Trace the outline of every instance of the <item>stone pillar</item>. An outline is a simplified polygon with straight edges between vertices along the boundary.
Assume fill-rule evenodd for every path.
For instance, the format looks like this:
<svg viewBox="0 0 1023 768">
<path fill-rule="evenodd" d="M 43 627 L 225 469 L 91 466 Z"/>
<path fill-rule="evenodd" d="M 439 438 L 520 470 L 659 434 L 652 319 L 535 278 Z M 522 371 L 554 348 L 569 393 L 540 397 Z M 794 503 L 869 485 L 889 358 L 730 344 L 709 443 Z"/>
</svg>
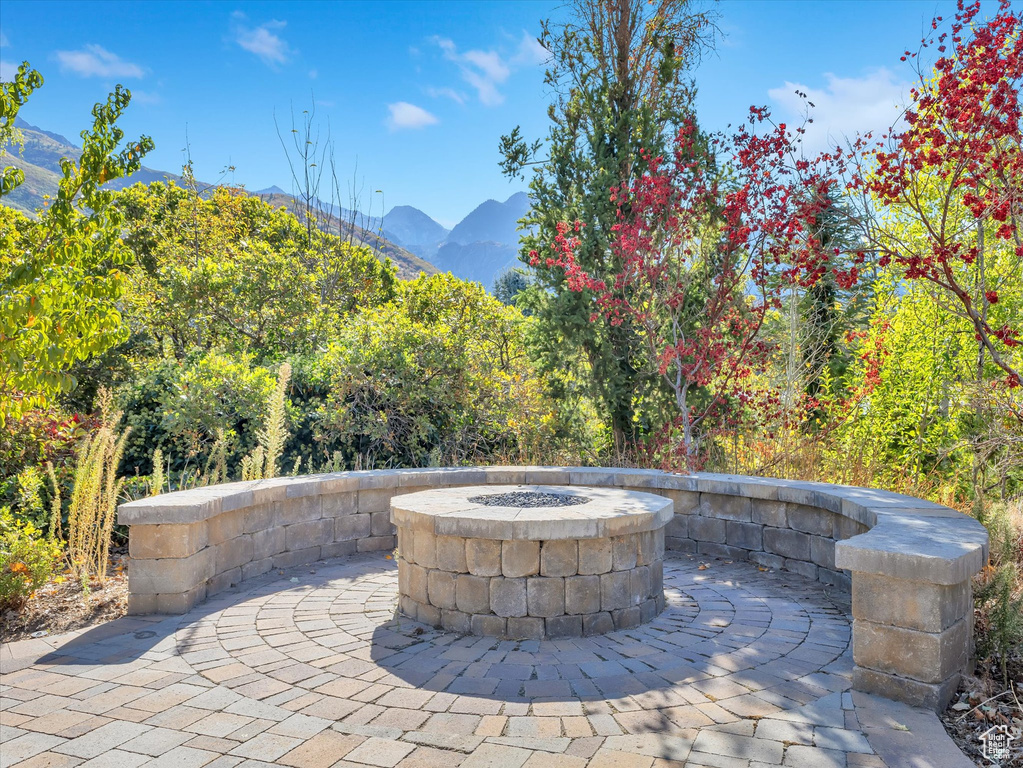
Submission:
<svg viewBox="0 0 1023 768">
<path fill-rule="evenodd" d="M 855 571 L 852 575 L 854 688 L 934 710 L 943 710 L 956 691 L 961 673 L 966 670 L 971 657 L 972 611 L 971 585 L 969 579 L 952 584 L 940 584 Z"/>
</svg>

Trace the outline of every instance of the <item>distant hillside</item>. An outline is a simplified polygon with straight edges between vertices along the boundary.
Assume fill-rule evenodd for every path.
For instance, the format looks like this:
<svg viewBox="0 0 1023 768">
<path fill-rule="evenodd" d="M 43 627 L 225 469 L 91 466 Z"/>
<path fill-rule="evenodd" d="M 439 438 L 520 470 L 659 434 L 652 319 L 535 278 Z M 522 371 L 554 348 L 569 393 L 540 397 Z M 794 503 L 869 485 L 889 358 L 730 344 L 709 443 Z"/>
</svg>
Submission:
<svg viewBox="0 0 1023 768">
<path fill-rule="evenodd" d="M 460 278 L 478 282 L 491 291 L 498 276 L 519 265 L 517 248 L 507 244 L 490 241 L 478 241 L 464 245 L 457 243 L 446 243 L 439 248 L 431 261 L 440 271 L 448 271 Z"/>
<path fill-rule="evenodd" d="M 16 123 L 25 138 L 22 152 L 4 153 L 0 158 L 4 166 L 15 165 L 25 172 L 25 182 L 1 200 L 3 204 L 33 217 L 42 205 L 44 196 L 56 194 L 60 177 L 60 159 L 64 157 L 77 161 L 82 151 L 65 137 L 28 124 L 19 118 Z M 351 226 L 350 212 L 341 209 L 341 232 L 351 232 L 353 241 L 368 247 L 381 259 L 389 257 L 396 266 L 399 276 L 406 279 L 416 278 L 420 271 L 430 274 L 436 273 L 437 269 L 411 252 L 391 242 L 364 226 L 362 214 L 355 214 L 355 227 Z M 115 180 L 107 185 L 110 189 L 122 189 L 133 184 L 169 181 L 182 185 L 185 181 L 180 175 L 144 167 L 128 178 Z M 299 208 L 292 197 L 276 186 L 255 194 L 273 205 L 286 207 L 294 213 L 299 213 Z M 324 225 L 332 231 L 338 232 L 338 217 L 334 216 Z M 199 190 L 207 189 L 212 185 L 198 181 Z"/>
<path fill-rule="evenodd" d="M 503 203 L 493 200 L 487 200 L 469 214 L 451 230 L 446 242 L 465 245 L 481 241 L 492 241 L 517 246 L 519 237 L 517 221 L 524 216 L 529 208 L 528 196 L 524 193 L 516 193 Z"/>
<path fill-rule="evenodd" d="M 421 211 L 411 206 L 397 206 L 385 215 L 382 222 L 384 237 L 427 259 L 431 259 L 448 235 L 448 230 Z"/>
</svg>

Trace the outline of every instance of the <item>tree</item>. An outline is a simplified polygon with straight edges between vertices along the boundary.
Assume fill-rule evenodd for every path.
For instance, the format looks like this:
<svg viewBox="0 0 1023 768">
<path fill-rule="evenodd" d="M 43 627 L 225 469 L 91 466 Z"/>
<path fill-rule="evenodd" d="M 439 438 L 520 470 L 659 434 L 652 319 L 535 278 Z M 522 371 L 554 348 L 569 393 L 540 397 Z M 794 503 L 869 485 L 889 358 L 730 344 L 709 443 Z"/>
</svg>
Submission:
<svg viewBox="0 0 1023 768">
<path fill-rule="evenodd" d="M 645 148 L 655 152 L 670 141 L 674 128 L 690 116 L 693 90 L 685 75 L 712 40 L 714 16 L 687 0 L 660 0 L 656 4 L 633 0 L 575 0 L 569 21 L 557 30 L 545 22 L 540 42 L 552 54 L 545 79 L 557 95 L 548 112 L 552 124 L 546 141 L 547 159 L 538 163 L 534 158 L 544 144 L 525 142 L 517 128 L 502 140 L 503 170 L 513 176 L 534 165 L 531 189 L 532 208 L 522 223 L 533 230 L 523 238 L 522 259 L 526 262 L 530 251 L 550 248 L 561 222 L 586 221 L 575 254 L 579 264 L 592 276 L 606 277 L 621 271 L 621 261 L 612 247 L 617 209 L 606 193 L 611 187 L 628 188 L 646 167 L 639 150 Z M 637 435 L 636 403 L 653 384 L 644 371 L 644 351 L 628 319 L 615 326 L 604 318 L 590 323 L 591 295 L 570 291 L 561 272 L 548 268 L 545 257 L 532 264 L 536 285 L 519 304 L 535 314 L 549 344 L 546 364 L 552 371 L 572 364 L 583 374 L 607 418 L 615 448 L 622 452 L 634 447 Z"/>
<path fill-rule="evenodd" d="M 75 380 L 67 371 L 75 363 L 112 347 L 124 338 L 126 332 L 116 303 L 122 294 L 130 253 L 120 240 L 121 216 L 111 204 L 113 194 L 101 188 L 104 183 L 138 171 L 143 156 L 154 147 L 151 139 L 144 136 L 116 152 L 124 132 L 115 124 L 130 102 L 130 92 L 118 86 L 105 102 L 93 107 L 93 128 L 82 132 L 83 148 L 78 163 L 62 159 L 58 193 L 35 222 L 7 211 L 0 215 L 0 425 L 32 408 L 42 407 L 51 396 L 74 387 Z M 0 139 L 8 139 L 16 116 L 32 87 L 42 85 L 42 78 L 24 62 L 13 83 L 3 83 L 3 121 Z M 18 175 L 5 169 L 3 193 L 10 192 Z"/>
</svg>

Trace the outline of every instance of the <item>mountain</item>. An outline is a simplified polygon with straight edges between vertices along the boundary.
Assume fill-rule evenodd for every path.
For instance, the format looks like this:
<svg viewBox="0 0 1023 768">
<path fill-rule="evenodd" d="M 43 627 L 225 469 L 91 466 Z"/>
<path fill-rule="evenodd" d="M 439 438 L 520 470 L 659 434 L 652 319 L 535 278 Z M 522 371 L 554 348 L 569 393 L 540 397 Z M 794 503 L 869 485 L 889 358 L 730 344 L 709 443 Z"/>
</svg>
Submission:
<svg viewBox="0 0 1023 768">
<path fill-rule="evenodd" d="M 2 153 L 3 166 L 14 165 L 25 172 L 25 182 L 1 200 L 3 204 L 34 217 L 36 210 L 42 207 L 45 195 L 55 195 L 61 175 L 60 159 L 64 157 L 77 161 L 81 155 L 81 150 L 65 137 L 36 127 L 18 118 L 15 125 L 22 131 L 24 142 L 23 150 Z M 326 211 L 324 228 L 335 232 L 342 231 L 356 243 L 368 246 L 379 259 L 390 258 L 397 269 L 399 276 L 406 279 L 416 278 L 420 271 L 430 274 L 438 272 L 434 266 L 411 252 L 371 231 L 378 227 L 379 219 L 371 220 L 362 215 L 334 207 L 338 214 L 329 215 L 330 208 L 317 200 L 318 207 Z M 129 177 L 108 182 L 107 188 L 122 189 L 137 183 L 173 181 L 179 185 L 184 185 L 184 179 L 180 175 L 144 167 Z M 274 186 L 253 194 L 273 205 L 285 207 L 299 215 L 301 208 L 294 198 L 279 187 Z M 209 189 L 212 185 L 202 182 L 196 182 L 200 192 Z"/>
<path fill-rule="evenodd" d="M 382 220 L 383 233 L 386 238 L 426 259 L 431 259 L 450 232 L 423 212 L 411 206 L 395 206 Z"/>
<path fill-rule="evenodd" d="M 491 241 L 478 241 L 464 245 L 450 242 L 441 245 L 432 258 L 431 263 L 441 271 L 449 271 L 457 277 L 478 282 L 491 291 L 498 276 L 511 269 L 520 265 L 518 258 L 518 251 L 515 246 Z"/>
<path fill-rule="evenodd" d="M 526 193 L 520 192 L 511 196 L 503 203 L 491 199 L 482 203 L 453 228 L 447 238 L 446 242 L 467 245 L 477 242 L 495 242 L 517 247 L 519 238 L 517 221 L 529 211 L 529 200 Z"/>
</svg>

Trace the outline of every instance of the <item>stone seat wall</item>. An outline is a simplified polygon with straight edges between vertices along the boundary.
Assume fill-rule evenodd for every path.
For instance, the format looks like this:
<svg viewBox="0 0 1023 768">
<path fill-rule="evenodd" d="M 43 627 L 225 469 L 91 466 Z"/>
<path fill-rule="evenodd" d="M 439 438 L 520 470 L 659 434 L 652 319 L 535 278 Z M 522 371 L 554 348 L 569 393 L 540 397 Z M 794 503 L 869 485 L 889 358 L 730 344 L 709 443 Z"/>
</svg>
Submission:
<svg viewBox="0 0 1023 768">
<path fill-rule="evenodd" d="M 228 484 L 157 496 L 120 505 L 117 522 L 129 526 L 129 613 L 184 613 L 207 597 L 257 575 L 326 558 L 395 547 L 395 533 L 388 514 L 393 495 L 446 486 L 512 484 L 611 486 L 659 494 L 673 499 L 675 514 L 666 531 L 666 548 L 697 554 L 749 560 L 767 567 L 797 572 L 830 588 L 852 589 L 854 682 L 856 688 L 935 708 L 950 698 L 971 655 L 972 613 L 971 577 L 987 562 L 987 533 L 977 521 L 940 505 L 885 491 L 815 483 L 711 474 L 677 475 L 651 470 L 533 467 L 490 467 L 364 471 Z"/>
</svg>

